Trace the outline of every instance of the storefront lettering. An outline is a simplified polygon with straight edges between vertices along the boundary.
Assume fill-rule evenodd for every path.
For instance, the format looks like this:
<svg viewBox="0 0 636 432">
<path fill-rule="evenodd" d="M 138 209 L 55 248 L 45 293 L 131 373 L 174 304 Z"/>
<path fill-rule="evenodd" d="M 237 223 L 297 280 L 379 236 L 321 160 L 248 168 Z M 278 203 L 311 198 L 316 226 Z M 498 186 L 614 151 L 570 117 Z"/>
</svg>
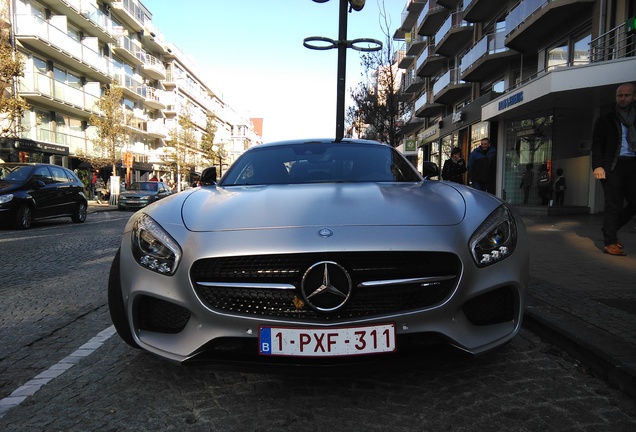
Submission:
<svg viewBox="0 0 636 432">
<path fill-rule="evenodd" d="M 457 123 L 462 121 L 463 119 L 463 112 L 459 111 L 461 112 L 457 112 L 453 113 L 452 118 L 452 123 Z"/>
<path fill-rule="evenodd" d="M 502 100 L 498 103 L 498 110 L 501 111 L 507 108 L 523 101 L 523 91 L 521 91 L 506 98 Z"/>
</svg>

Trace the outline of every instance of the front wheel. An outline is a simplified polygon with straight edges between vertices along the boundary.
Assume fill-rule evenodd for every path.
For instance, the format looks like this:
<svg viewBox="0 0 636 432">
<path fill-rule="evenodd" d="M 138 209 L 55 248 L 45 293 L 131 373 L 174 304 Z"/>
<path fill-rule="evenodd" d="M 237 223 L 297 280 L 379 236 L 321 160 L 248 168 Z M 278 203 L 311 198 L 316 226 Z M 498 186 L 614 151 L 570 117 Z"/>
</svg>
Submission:
<svg viewBox="0 0 636 432">
<path fill-rule="evenodd" d="M 108 302 L 111 319 L 118 334 L 123 341 L 134 348 L 140 348 L 133 338 L 129 321 L 128 321 L 121 288 L 120 273 L 120 250 L 118 249 L 111 266 L 108 283 Z"/>
<path fill-rule="evenodd" d="M 86 220 L 87 214 L 87 204 L 83 202 L 79 202 L 77 205 L 77 208 L 75 212 L 76 213 L 71 216 L 72 221 L 76 223 L 82 223 Z"/>
<path fill-rule="evenodd" d="M 25 230 L 30 228 L 33 218 L 33 212 L 31 207 L 27 204 L 22 204 L 18 209 L 16 216 L 15 222 L 15 226 L 17 229 L 21 229 Z"/>
</svg>

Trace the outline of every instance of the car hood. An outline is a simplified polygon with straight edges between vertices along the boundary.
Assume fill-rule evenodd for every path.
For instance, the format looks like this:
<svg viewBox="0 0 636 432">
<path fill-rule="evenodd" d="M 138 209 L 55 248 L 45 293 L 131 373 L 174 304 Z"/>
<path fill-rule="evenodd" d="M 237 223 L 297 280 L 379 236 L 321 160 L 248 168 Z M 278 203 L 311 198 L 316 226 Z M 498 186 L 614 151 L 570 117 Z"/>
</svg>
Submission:
<svg viewBox="0 0 636 432">
<path fill-rule="evenodd" d="M 252 186 L 214 187 L 201 188 L 187 196 L 182 206 L 182 218 L 186 228 L 192 231 L 210 231 L 275 228 L 307 226 L 362 226 L 366 225 L 407 226 L 456 225 L 462 221 L 466 212 L 465 200 L 456 188 L 444 183 L 427 181 L 419 183 L 390 183 L 320 184 Z"/>
<path fill-rule="evenodd" d="M 15 190 L 20 188 L 22 185 L 22 183 L 18 184 L 18 183 L 4 181 L 0 181 L 0 194 L 4 194 L 9 193 Z"/>
</svg>

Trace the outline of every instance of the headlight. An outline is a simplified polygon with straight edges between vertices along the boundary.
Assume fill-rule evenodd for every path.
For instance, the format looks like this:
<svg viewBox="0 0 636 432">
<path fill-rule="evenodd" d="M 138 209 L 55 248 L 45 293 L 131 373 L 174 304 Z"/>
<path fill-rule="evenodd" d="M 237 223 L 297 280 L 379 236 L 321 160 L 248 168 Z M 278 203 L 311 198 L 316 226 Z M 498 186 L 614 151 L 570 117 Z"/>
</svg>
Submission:
<svg viewBox="0 0 636 432">
<path fill-rule="evenodd" d="M 132 233 L 132 250 L 135 260 L 142 266 L 158 273 L 166 275 L 173 275 L 177 268 L 182 255 L 181 249 L 177 243 L 156 221 L 146 214 L 142 214 L 134 223 Z"/>
<path fill-rule="evenodd" d="M 0 204 L 6 203 L 11 201 L 13 199 L 13 195 L 11 194 L 8 194 L 4 195 L 0 195 Z"/>
<path fill-rule="evenodd" d="M 469 242 L 469 248 L 478 267 L 485 267 L 500 261 L 511 255 L 515 248 L 517 240 L 517 229 L 515 220 L 511 212 L 507 207 L 502 205 L 489 215 L 472 236 Z"/>
</svg>

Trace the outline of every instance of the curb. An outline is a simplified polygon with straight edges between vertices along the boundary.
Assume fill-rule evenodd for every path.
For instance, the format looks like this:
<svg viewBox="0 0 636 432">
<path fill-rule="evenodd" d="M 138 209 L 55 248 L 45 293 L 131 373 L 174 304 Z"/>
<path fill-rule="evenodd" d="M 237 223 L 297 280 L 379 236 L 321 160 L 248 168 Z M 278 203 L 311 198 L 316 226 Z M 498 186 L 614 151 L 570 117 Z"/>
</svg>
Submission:
<svg viewBox="0 0 636 432">
<path fill-rule="evenodd" d="M 562 311 L 543 301 L 529 295 L 527 295 L 523 326 L 536 334 L 566 350 L 569 354 L 591 369 L 594 374 L 600 377 L 629 396 L 636 398 L 636 346 L 628 343 L 591 324 Z"/>
</svg>

